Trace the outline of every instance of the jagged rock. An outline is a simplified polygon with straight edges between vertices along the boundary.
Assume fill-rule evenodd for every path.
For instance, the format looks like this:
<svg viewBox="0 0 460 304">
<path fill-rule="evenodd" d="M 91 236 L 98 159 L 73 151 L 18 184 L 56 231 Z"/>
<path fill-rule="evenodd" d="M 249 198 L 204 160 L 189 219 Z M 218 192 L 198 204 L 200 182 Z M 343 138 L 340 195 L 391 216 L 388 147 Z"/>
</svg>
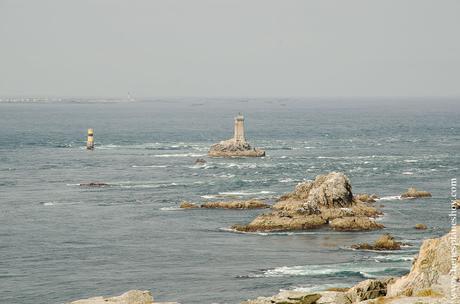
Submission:
<svg viewBox="0 0 460 304">
<path fill-rule="evenodd" d="M 215 202 L 211 202 L 203 203 L 200 208 L 205 208 L 214 209 L 218 208 L 225 209 L 257 209 L 268 208 L 271 206 L 270 205 L 260 200 L 252 199 L 254 200 L 240 201 L 233 201 Z"/>
<path fill-rule="evenodd" d="M 403 193 L 401 196 L 401 198 L 405 198 L 410 199 L 417 198 L 430 197 L 432 196 L 430 192 L 424 191 L 420 191 L 413 187 L 410 187 L 407 192 Z"/>
<path fill-rule="evenodd" d="M 247 225 L 235 225 L 233 228 L 240 231 L 268 231 L 291 230 L 301 230 L 317 228 L 328 223 L 335 229 L 346 230 L 363 230 L 378 229 L 384 226 L 376 223 L 368 217 L 375 217 L 381 214 L 379 210 L 360 201 L 353 201 L 350 180 L 342 173 L 332 172 L 332 173 L 317 176 L 314 181 L 301 182 L 297 185 L 292 193 L 285 194 L 273 207 L 273 212 L 260 215 Z M 357 219 L 343 222 L 337 220 L 344 218 L 350 218 Z M 346 228 L 346 224 L 352 225 Z"/>
<path fill-rule="evenodd" d="M 92 182 L 88 183 L 80 183 L 79 186 L 84 187 L 102 187 L 109 186 L 109 184 L 101 182 Z"/>
<path fill-rule="evenodd" d="M 420 230 L 426 230 L 428 228 L 427 225 L 419 223 L 415 225 L 415 229 Z"/>
<path fill-rule="evenodd" d="M 398 279 L 393 283 L 388 285 L 388 296 L 397 296 L 401 295 L 410 296 L 415 296 L 422 291 L 429 289 L 436 293 L 448 296 L 450 292 L 450 284 L 451 280 L 459 282 L 460 278 L 460 274 L 458 271 L 455 278 L 449 276 L 452 266 L 451 254 L 452 250 L 452 234 L 456 233 L 458 239 L 460 239 L 460 225 L 450 233 L 440 238 L 425 240 L 420 249 L 418 257 L 415 260 L 409 274 Z M 458 259 L 455 261 L 457 269 L 460 269 L 460 260 Z M 457 250 L 460 250 L 458 242 L 457 244 Z"/>
<path fill-rule="evenodd" d="M 249 300 L 240 303 L 242 304 L 315 304 L 321 297 L 321 295 L 317 293 L 309 293 L 297 291 L 283 291 L 278 294 L 271 297 L 260 297 L 254 300 Z"/>
<path fill-rule="evenodd" d="M 389 234 L 385 234 L 381 236 L 372 244 L 367 243 L 363 243 L 356 245 L 352 245 L 352 248 L 356 249 L 367 250 L 400 250 L 401 248 L 402 243 L 395 240 L 394 237 Z"/>
<path fill-rule="evenodd" d="M 186 201 L 183 201 L 182 203 L 181 201 L 180 208 L 186 209 L 189 209 L 200 208 L 200 206 L 191 202 Z"/>
<path fill-rule="evenodd" d="M 373 230 L 380 229 L 384 228 L 384 225 L 377 222 L 367 217 L 345 217 L 343 218 L 338 218 L 331 221 L 329 225 L 332 229 L 340 231 L 356 231 Z"/>
<path fill-rule="evenodd" d="M 371 299 L 375 299 L 387 295 L 387 287 L 388 283 L 394 281 L 393 277 L 388 279 L 378 280 L 371 279 L 363 281 L 351 288 L 344 294 L 345 298 L 345 303 L 356 303 L 367 300 Z"/>
<path fill-rule="evenodd" d="M 153 297 L 149 291 L 133 290 L 126 292 L 119 296 L 111 297 L 102 297 L 102 296 L 79 300 L 68 303 L 71 304 L 153 304 Z"/>
<path fill-rule="evenodd" d="M 244 134 L 244 118 L 240 113 L 235 119 L 234 137 L 228 140 L 222 141 L 216 144 L 212 145 L 207 154 L 211 157 L 260 157 L 265 156 L 265 151 L 260 149 L 252 148 L 250 144 L 246 140 Z"/>
</svg>

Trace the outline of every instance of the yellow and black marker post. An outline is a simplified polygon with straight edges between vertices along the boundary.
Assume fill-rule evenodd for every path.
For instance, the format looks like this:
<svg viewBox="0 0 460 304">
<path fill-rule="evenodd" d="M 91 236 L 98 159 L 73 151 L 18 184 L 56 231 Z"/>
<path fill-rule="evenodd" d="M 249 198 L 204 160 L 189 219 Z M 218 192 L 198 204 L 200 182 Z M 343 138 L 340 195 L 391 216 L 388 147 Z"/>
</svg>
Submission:
<svg viewBox="0 0 460 304">
<path fill-rule="evenodd" d="M 86 146 L 88 150 L 93 150 L 94 148 L 94 131 L 91 127 L 89 130 L 88 128 L 87 142 Z"/>
</svg>

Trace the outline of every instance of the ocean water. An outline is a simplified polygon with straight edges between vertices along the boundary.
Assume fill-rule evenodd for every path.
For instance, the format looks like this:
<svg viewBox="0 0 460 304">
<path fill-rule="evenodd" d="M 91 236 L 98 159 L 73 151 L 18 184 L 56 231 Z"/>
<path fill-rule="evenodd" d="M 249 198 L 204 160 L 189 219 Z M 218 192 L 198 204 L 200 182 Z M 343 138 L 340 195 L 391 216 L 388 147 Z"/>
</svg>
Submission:
<svg viewBox="0 0 460 304">
<path fill-rule="evenodd" d="M 0 104 L 0 302 L 12 304 L 60 303 L 98 295 L 116 295 L 131 289 L 150 289 L 157 300 L 191 303 L 233 303 L 263 295 L 271 295 L 282 289 L 314 290 L 351 285 L 366 278 L 406 274 L 423 239 L 443 235 L 449 228 L 450 178 L 458 177 L 459 163 L 460 100 L 398 100 L 204 99 L 188 99 L 150 100 L 132 103 L 74 102 L 29 104 Z M 376 204 L 382 206 L 385 216 L 379 219 L 390 233 L 410 245 L 397 252 L 368 252 L 349 250 L 352 244 L 374 240 L 381 232 L 340 233 L 324 229 L 303 232 L 242 234 L 229 231 L 231 224 L 248 222 L 263 210 L 177 210 L 181 200 L 200 202 L 216 199 L 245 198 L 263 198 L 271 200 L 292 189 L 299 182 L 332 171 L 343 171 L 351 178 L 354 193 L 375 193 L 384 198 Z M 255 146 L 265 148 L 268 156 L 262 158 L 208 159 L 205 154 L 212 143 L 232 136 L 233 118 L 240 110 L 245 116 L 247 139 Z M 410 186 L 430 191 L 434 197 L 421 200 L 399 200 L 397 196 Z M 96 151 L 85 150 L 86 130 L 89 126 L 95 129 Z M 83 188 L 78 184 L 93 181 L 109 183 L 105 188 Z M 425 232 L 413 229 L 415 223 L 425 223 L 430 227 Z M 203 167 L 193 163 L 199 157 L 208 161 Z"/>
</svg>

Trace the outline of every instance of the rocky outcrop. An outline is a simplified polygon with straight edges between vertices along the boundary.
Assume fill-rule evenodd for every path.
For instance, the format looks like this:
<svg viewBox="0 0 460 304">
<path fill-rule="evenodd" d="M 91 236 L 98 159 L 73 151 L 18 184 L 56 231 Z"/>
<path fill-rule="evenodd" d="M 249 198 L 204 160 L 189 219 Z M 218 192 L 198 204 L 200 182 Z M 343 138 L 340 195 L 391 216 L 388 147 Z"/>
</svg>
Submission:
<svg viewBox="0 0 460 304">
<path fill-rule="evenodd" d="M 119 296 L 111 297 L 101 297 L 103 296 L 89 298 L 87 299 L 79 300 L 68 303 L 71 304 L 153 304 L 153 297 L 149 291 L 133 290 L 126 292 Z"/>
<path fill-rule="evenodd" d="M 453 208 L 458 209 L 460 209 L 460 200 L 454 200 L 452 203 Z"/>
<path fill-rule="evenodd" d="M 270 208 L 270 205 L 260 200 L 252 199 L 251 200 L 241 201 L 243 200 L 231 201 L 207 202 L 200 205 L 186 201 L 184 201 L 180 204 L 180 208 L 187 209 L 203 208 L 208 209 L 257 209 Z"/>
<path fill-rule="evenodd" d="M 460 274 L 458 271 L 454 279 L 449 276 L 452 266 L 451 254 L 452 250 L 452 236 L 455 232 L 457 236 L 457 240 L 460 240 L 460 226 L 457 226 L 455 231 L 440 238 L 425 240 L 420 249 L 419 254 L 412 266 L 410 273 L 398 279 L 393 283 L 388 286 L 388 296 L 397 296 L 401 295 L 408 296 L 415 296 L 426 293 L 430 290 L 430 293 L 439 294 L 446 296 L 450 294 L 451 279 L 458 285 Z M 458 269 L 460 269 L 460 259 L 455 260 Z M 460 250 L 458 243 L 457 245 L 457 251 Z"/>
<path fill-rule="evenodd" d="M 248 142 L 237 142 L 232 139 L 224 141 L 222 141 L 219 143 L 212 145 L 208 152 L 208 156 L 213 157 L 261 157 L 265 156 L 265 151 L 260 149 L 252 148 Z"/>
<path fill-rule="evenodd" d="M 252 148 L 250 144 L 246 141 L 244 133 L 244 118 L 240 113 L 235 119 L 234 134 L 233 138 L 218 143 L 211 146 L 210 150 L 208 152 L 209 157 L 260 157 L 265 156 L 265 151 L 260 149 Z"/>
<path fill-rule="evenodd" d="M 387 285 L 395 280 L 392 278 L 388 278 L 380 280 L 376 279 L 369 279 L 361 282 L 354 286 L 344 293 L 343 302 L 345 304 L 358 303 L 365 300 L 374 299 L 386 296 L 387 292 Z"/>
<path fill-rule="evenodd" d="M 394 237 L 389 234 L 385 234 L 381 236 L 372 244 L 366 243 L 356 244 L 358 245 L 352 245 L 352 248 L 362 250 L 400 250 L 401 248 L 402 243 L 395 240 Z"/>
<path fill-rule="evenodd" d="M 338 230 L 370 230 L 383 228 L 383 225 L 375 222 L 371 217 L 375 217 L 381 214 L 379 210 L 361 201 L 355 201 L 352 194 L 350 180 L 342 173 L 332 172 L 332 173 L 317 176 L 314 181 L 308 181 L 300 183 L 296 186 L 293 192 L 283 195 L 273 207 L 273 211 L 269 213 L 260 215 L 247 225 L 234 225 L 233 228 L 239 231 L 269 231 L 292 230 L 301 230 L 318 228 L 328 223 L 331 228 Z"/>
<path fill-rule="evenodd" d="M 321 295 L 314 293 L 308 293 L 296 291 L 283 291 L 278 294 L 271 297 L 260 297 L 254 300 L 250 300 L 242 302 L 241 304 L 315 304 L 321 297 Z"/>
<path fill-rule="evenodd" d="M 430 197 L 432 196 L 430 192 L 424 191 L 420 191 L 413 187 L 412 187 L 408 189 L 408 191 L 402 194 L 401 193 L 401 198 L 410 199 L 419 198 Z"/>
</svg>

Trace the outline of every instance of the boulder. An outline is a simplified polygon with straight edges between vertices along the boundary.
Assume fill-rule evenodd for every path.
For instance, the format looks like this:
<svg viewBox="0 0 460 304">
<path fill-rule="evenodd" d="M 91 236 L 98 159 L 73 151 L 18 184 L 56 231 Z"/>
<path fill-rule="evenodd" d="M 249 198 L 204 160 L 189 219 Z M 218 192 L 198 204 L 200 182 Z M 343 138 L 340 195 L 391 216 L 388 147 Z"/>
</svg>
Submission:
<svg viewBox="0 0 460 304">
<path fill-rule="evenodd" d="M 356 303 L 370 299 L 374 299 L 385 296 L 387 293 L 387 287 L 388 283 L 393 281 L 394 279 L 390 278 L 388 279 L 376 280 L 372 279 L 366 280 L 359 283 L 351 288 L 344 294 L 345 298 L 345 303 Z"/>
<path fill-rule="evenodd" d="M 317 293 L 310 293 L 298 291 L 283 291 L 278 294 L 271 297 L 260 297 L 254 300 L 249 300 L 240 303 L 242 304 L 315 304 L 321 297 L 321 295 Z"/>
<path fill-rule="evenodd" d="M 428 228 L 427 225 L 419 223 L 415 225 L 415 229 L 420 230 L 426 230 Z"/>
<path fill-rule="evenodd" d="M 452 203 L 453 208 L 458 209 L 460 209 L 460 200 L 454 200 Z"/>
<path fill-rule="evenodd" d="M 363 243 L 356 245 L 352 245 L 352 248 L 356 249 L 365 250 L 400 250 L 401 248 L 402 243 L 395 240 L 394 237 L 389 234 L 385 234 L 381 236 L 372 244 L 367 243 Z"/>
<path fill-rule="evenodd" d="M 430 192 L 424 191 L 420 191 L 413 187 L 412 187 L 408 189 L 408 191 L 402 194 L 401 193 L 401 198 L 411 199 L 415 198 L 419 198 L 430 197 L 432 196 Z"/>
<path fill-rule="evenodd" d="M 87 299 L 79 300 L 68 303 L 71 304 L 153 304 L 153 297 L 149 291 L 133 290 L 129 290 L 131 291 L 126 292 L 119 296 L 111 297 L 101 297 L 103 296 L 89 298 Z"/>
</svg>

